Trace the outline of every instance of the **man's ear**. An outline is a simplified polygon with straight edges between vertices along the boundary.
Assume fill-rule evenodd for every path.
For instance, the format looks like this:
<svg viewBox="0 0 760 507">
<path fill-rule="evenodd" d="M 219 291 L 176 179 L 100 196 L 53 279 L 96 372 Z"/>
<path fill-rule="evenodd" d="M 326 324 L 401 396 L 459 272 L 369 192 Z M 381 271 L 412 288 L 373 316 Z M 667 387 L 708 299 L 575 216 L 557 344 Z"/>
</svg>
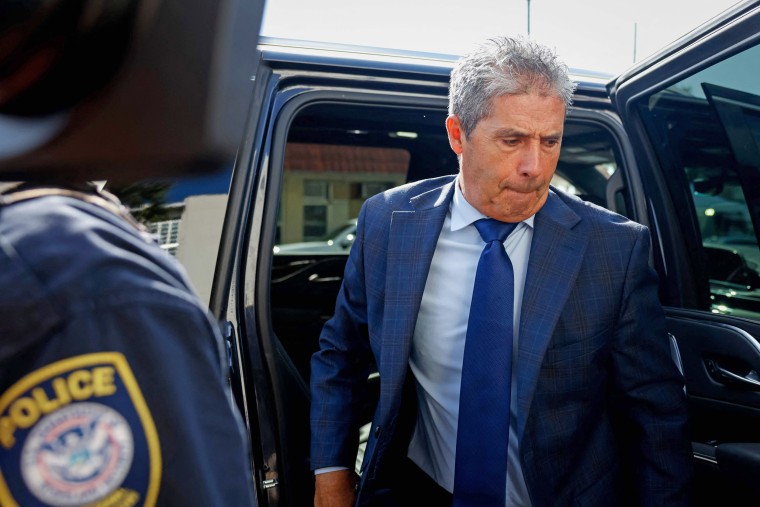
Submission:
<svg viewBox="0 0 760 507">
<path fill-rule="evenodd" d="M 446 126 L 449 142 L 452 149 L 457 155 L 461 155 L 463 150 L 463 143 L 465 140 L 465 134 L 463 130 L 458 116 L 454 115 L 449 115 L 446 120 Z"/>
</svg>

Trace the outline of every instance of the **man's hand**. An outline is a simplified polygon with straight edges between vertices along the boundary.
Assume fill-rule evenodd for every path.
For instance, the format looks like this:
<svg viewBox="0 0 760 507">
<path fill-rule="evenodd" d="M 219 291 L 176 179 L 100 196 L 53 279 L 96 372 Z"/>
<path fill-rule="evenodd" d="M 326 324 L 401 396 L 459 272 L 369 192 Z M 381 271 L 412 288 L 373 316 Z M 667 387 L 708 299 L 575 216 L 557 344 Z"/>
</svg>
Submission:
<svg viewBox="0 0 760 507">
<path fill-rule="evenodd" d="M 356 496 L 355 488 L 358 478 L 354 471 L 346 469 L 323 473 L 315 475 L 315 490 L 314 507 L 351 507 L 355 504 Z"/>
</svg>

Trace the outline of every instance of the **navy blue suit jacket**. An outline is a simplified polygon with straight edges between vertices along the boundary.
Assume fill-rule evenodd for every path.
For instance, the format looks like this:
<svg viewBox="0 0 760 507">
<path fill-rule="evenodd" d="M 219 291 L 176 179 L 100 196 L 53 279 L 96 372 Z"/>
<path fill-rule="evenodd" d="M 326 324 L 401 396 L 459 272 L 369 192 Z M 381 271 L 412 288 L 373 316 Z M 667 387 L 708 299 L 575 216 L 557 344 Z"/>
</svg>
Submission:
<svg viewBox="0 0 760 507">
<path fill-rule="evenodd" d="M 545 204 L 536 215 L 521 316 L 517 370 L 518 431 L 523 472 L 533 505 L 620 505 L 632 499 L 644 505 L 685 505 L 691 469 L 691 455 L 683 381 L 671 358 L 663 311 L 658 301 L 656 273 L 648 266 L 650 242 L 646 227 L 552 188 Z M 404 452 L 409 432 L 400 430 L 405 384 L 410 381 L 408 361 L 418 311 L 434 249 L 453 194 L 453 178 L 449 176 L 405 185 L 370 198 L 360 212 L 356 239 L 349 257 L 334 317 L 323 327 L 319 350 L 312 358 L 312 468 L 340 465 L 353 468 L 357 447 L 360 409 L 365 398 L 365 380 L 375 364 L 380 376 L 380 396 L 363 461 L 359 505 L 377 504 L 386 485 L 382 479 L 399 464 L 390 462 L 394 445 Z"/>
</svg>

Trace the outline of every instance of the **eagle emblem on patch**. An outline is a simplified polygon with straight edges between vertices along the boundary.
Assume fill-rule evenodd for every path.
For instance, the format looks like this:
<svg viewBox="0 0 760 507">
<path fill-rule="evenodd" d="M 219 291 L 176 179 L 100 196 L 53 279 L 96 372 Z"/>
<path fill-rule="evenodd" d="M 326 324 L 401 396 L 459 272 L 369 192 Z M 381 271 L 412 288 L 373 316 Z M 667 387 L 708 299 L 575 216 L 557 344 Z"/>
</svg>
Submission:
<svg viewBox="0 0 760 507">
<path fill-rule="evenodd" d="M 0 504 L 12 506 L 69 506 L 118 507 L 151 506 L 155 504 L 161 477 L 161 458 L 157 432 L 145 400 L 125 357 L 121 353 L 110 352 L 83 355 L 55 362 L 40 368 L 22 378 L 0 396 Z"/>
</svg>

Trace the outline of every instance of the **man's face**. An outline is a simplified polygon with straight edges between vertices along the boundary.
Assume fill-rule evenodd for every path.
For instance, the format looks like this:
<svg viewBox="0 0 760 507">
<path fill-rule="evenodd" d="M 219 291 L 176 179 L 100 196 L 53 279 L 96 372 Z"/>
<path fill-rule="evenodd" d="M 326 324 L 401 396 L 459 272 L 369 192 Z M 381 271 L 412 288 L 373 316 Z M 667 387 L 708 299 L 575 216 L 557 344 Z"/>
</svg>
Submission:
<svg viewBox="0 0 760 507">
<path fill-rule="evenodd" d="M 559 156 L 565 115 L 565 104 L 558 96 L 529 93 L 517 95 L 507 95 L 494 98 L 492 114 L 482 119 L 468 137 L 464 134 L 457 116 L 448 116 L 446 124 L 450 145 L 460 159 L 460 185 L 465 199 L 480 212 L 492 218 L 507 222 L 516 222 L 526 219 L 538 211 L 547 199 L 549 184 L 556 168 Z"/>
</svg>

